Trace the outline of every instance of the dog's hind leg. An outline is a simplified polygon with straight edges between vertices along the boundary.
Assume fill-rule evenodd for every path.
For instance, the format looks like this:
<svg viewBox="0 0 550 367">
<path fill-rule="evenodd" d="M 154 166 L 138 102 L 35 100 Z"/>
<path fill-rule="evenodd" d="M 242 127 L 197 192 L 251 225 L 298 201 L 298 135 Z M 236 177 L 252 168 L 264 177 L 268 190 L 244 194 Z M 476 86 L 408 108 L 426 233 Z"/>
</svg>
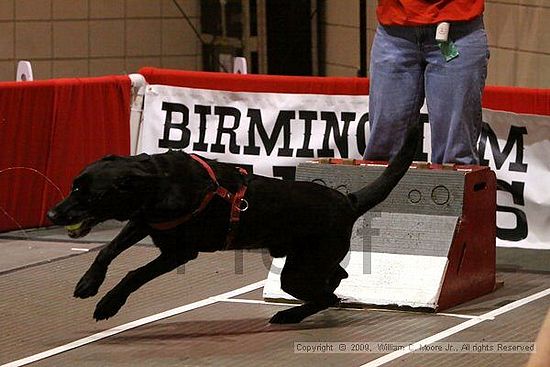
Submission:
<svg viewBox="0 0 550 367">
<path fill-rule="evenodd" d="M 159 276 L 175 269 L 190 259 L 185 260 L 173 254 L 162 253 L 158 257 L 145 265 L 135 270 L 131 271 L 112 289 L 101 299 L 97 305 L 94 313 L 94 317 L 97 321 L 107 319 L 115 315 L 124 304 L 131 293 L 132 293 L 148 282 Z"/>
<path fill-rule="evenodd" d="M 141 225 L 130 221 L 112 241 L 99 252 L 94 261 L 75 287 L 74 297 L 81 298 L 86 298 L 91 297 L 97 294 L 98 290 L 105 278 L 108 267 L 113 260 L 121 253 L 147 236 L 147 232 L 143 230 Z"/>
<path fill-rule="evenodd" d="M 342 279 L 346 279 L 349 276 L 347 271 L 342 267 L 339 265 L 337 265 L 336 268 L 332 274 L 330 278 L 328 283 L 330 288 L 334 292 L 335 289 L 339 286 Z"/>
<path fill-rule="evenodd" d="M 287 258 L 287 262 L 281 274 L 281 286 L 283 290 L 294 297 L 306 301 L 303 305 L 297 306 L 277 313 L 271 318 L 270 323 L 284 324 L 300 322 L 307 317 L 327 308 L 339 304 L 339 299 L 333 292 L 340 282 L 340 280 L 346 276 L 345 270 L 340 267 L 341 271 L 335 272 L 325 271 L 321 268 L 310 268 L 309 271 L 305 268 L 289 264 L 289 258 Z"/>
</svg>

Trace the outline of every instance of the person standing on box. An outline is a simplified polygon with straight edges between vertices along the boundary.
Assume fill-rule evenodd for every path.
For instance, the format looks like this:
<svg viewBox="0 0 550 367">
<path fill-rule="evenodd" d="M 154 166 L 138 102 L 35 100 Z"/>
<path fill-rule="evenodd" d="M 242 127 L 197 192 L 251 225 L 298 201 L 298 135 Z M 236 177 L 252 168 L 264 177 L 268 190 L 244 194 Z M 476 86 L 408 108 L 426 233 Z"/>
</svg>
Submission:
<svg viewBox="0 0 550 367">
<path fill-rule="evenodd" d="M 369 108 L 371 135 L 363 158 L 370 160 L 389 160 L 396 154 L 403 141 L 408 125 L 419 121 L 421 107 L 426 97 L 431 133 L 431 162 L 437 163 L 479 164 L 477 143 L 482 126 L 481 98 L 486 79 L 489 51 L 483 22 L 484 0 L 379 0 L 376 12 L 379 23 L 371 50 Z"/>
</svg>

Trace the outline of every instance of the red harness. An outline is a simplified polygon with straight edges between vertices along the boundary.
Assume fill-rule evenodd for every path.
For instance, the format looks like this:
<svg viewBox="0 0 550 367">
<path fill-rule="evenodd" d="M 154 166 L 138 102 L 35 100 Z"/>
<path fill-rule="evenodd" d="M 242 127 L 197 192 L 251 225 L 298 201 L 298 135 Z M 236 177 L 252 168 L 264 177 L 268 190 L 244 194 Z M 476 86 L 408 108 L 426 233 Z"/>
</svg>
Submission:
<svg viewBox="0 0 550 367">
<path fill-rule="evenodd" d="M 235 234 L 235 229 L 240 219 L 240 213 L 248 209 L 248 202 L 244 198 L 247 188 L 247 184 L 243 184 L 234 194 L 219 184 L 216 176 L 212 168 L 204 160 L 193 154 L 189 156 L 200 164 L 206 170 L 216 187 L 215 191 L 208 192 L 201 202 L 198 208 L 191 213 L 171 221 L 158 223 L 148 223 L 154 229 L 163 231 L 172 229 L 186 222 L 196 215 L 203 211 L 210 202 L 216 195 L 222 198 L 231 204 L 230 217 L 230 229 L 226 239 L 226 249 L 230 248 L 234 240 Z M 242 176 L 247 176 L 248 172 L 244 169 L 239 167 L 238 169 Z"/>
</svg>

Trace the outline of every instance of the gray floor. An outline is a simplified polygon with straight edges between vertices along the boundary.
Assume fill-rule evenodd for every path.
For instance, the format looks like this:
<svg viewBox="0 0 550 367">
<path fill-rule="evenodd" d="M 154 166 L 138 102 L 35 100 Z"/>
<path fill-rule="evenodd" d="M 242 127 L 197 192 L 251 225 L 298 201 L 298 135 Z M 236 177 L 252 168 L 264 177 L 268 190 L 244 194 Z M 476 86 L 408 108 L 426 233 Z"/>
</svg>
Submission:
<svg viewBox="0 0 550 367">
<path fill-rule="evenodd" d="M 514 248 L 497 248 L 497 267 L 502 270 L 515 271 L 526 271 L 533 272 L 550 273 L 550 250 L 538 250 Z"/>
<path fill-rule="evenodd" d="M 110 221 L 98 225 L 89 235 L 82 239 L 74 240 L 69 238 L 65 229 L 61 227 L 54 227 L 20 230 L 4 233 L 0 233 L 0 249 L 3 254 L 9 254 L 9 256 L 4 256 L 0 257 L 0 274 L 58 259 L 73 256 L 95 249 L 107 243 L 117 235 L 124 224 L 114 221 Z M 153 245 L 149 237 L 139 243 L 145 245 Z"/>
<path fill-rule="evenodd" d="M 118 258 L 109 270 L 108 276 L 98 296 L 80 301 L 71 297 L 75 284 L 93 259 L 98 248 L 114 237 L 120 228 L 119 223 L 107 223 L 96 229 L 82 241 L 70 241 L 62 228 L 29 230 L 0 234 L 0 330 L 0 365 L 64 346 L 64 352 L 37 360 L 33 365 L 46 366 L 246 366 L 251 365 L 280 366 L 360 366 L 370 362 L 372 366 L 518 366 L 525 363 L 529 355 L 522 353 L 409 353 L 382 364 L 380 359 L 390 353 L 354 353 L 300 354 L 294 352 L 294 342 L 416 342 L 450 330 L 464 323 L 550 288 L 550 271 L 547 253 L 499 249 L 498 279 L 504 285 L 493 293 L 453 308 L 442 314 L 430 314 L 373 309 L 329 309 L 314 316 L 299 325 L 287 326 L 270 325 L 267 321 L 277 311 L 288 306 L 263 303 L 260 286 L 242 294 L 216 298 L 212 297 L 264 280 L 268 273 L 269 257 L 259 252 L 227 252 L 201 255 L 187 266 L 155 280 L 132 295 L 118 315 L 106 321 L 96 323 L 91 316 L 98 299 L 129 271 L 143 264 L 156 255 L 157 251 L 147 239 Z M 544 296 L 490 320 L 481 319 L 480 323 L 441 338 L 441 342 L 465 343 L 470 342 L 532 342 L 550 304 L 550 296 Z M 143 318 L 161 314 L 167 310 L 179 309 L 183 305 L 193 306 L 168 318 L 157 317 L 143 325 L 105 338 L 101 338 L 72 349 L 70 343 L 111 330 Z"/>
</svg>

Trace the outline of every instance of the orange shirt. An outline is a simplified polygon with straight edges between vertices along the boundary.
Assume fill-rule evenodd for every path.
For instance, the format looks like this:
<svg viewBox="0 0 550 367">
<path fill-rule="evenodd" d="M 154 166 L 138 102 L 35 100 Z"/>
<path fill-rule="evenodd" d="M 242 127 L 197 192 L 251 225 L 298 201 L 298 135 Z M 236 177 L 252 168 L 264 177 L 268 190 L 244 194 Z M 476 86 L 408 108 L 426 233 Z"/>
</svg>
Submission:
<svg viewBox="0 0 550 367">
<path fill-rule="evenodd" d="M 481 15 L 484 9 L 484 0 L 379 0 L 378 5 L 376 10 L 379 23 L 386 25 L 397 25 L 412 26 L 433 24 L 437 24 L 444 21 L 465 21 L 473 19 Z"/>
</svg>

